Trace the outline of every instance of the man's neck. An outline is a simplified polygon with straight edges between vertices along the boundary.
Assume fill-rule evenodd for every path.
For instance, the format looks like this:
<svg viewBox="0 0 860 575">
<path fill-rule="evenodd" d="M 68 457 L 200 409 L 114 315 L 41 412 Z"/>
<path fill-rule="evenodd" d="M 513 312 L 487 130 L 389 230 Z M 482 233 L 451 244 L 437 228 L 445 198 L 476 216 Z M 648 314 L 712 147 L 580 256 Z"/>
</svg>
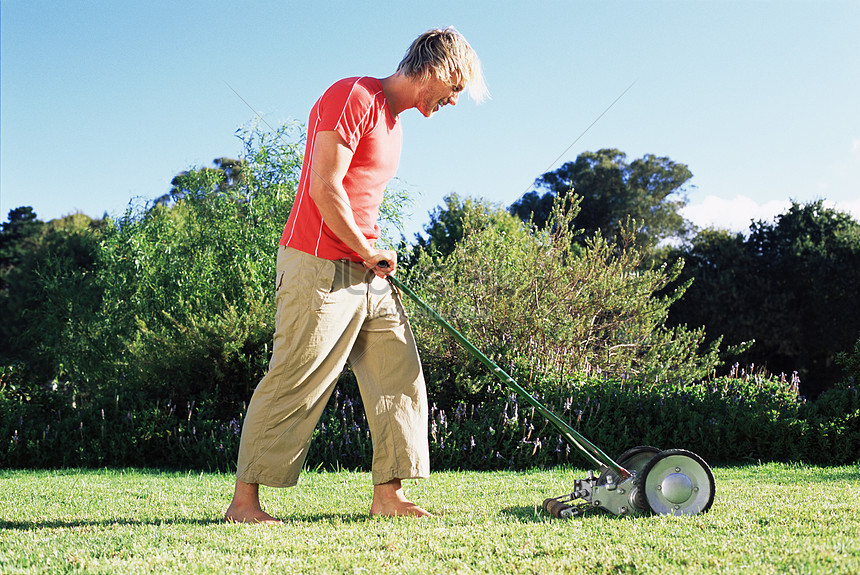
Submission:
<svg viewBox="0 0 860 575">
<path fill-rule="evenodd" d="M 418 85 L 404 75 L 398 72 L 386 78 L 380 79 L 387 102 L 391 111 L 395 117 L 405 110 L 414 107 L 417 103 L 416 98 L 418 90 Z"/>
</svg>

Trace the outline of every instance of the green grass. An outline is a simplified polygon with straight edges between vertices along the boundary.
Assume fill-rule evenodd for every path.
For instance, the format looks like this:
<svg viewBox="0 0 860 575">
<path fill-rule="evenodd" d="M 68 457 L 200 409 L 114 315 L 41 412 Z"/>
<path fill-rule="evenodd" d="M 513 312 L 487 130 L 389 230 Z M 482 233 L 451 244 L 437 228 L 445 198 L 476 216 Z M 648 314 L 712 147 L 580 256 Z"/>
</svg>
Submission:
<svg viewBox="0 0 860 575">
<path fill-rule="evenodd" d="M 570 469 L 513 473 L 435 473 L 430 479 L 406 486 L 409 497 L 442 516 L 431 519 L 369 519 L 370 481 L 368 473 L 305 473 L 297 489 L 263 490 L 267 510 L 287 521 L 276 528 L 222 523 L 220 519 L 232 493 L 232 475 L 171 473 L 143 470 L 0 471 L 0 573 L 597 573 L 860 573 L 860 466 L 821 468 L 768 464 L 714 470 L 717 483 L 716 502 L 706 516 L 618 518 L 604 513 L 559 521 L 548 517 L 538 507 L 545 497 L 563 494 L 584 472 Z"/>
</svg>

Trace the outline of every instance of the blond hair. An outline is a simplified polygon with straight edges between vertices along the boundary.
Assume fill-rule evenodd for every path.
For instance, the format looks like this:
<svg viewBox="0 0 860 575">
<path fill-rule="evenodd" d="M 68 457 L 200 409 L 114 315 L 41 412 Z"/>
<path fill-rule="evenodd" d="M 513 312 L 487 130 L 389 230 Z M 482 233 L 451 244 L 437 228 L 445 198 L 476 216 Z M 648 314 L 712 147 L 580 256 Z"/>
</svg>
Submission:
<svg viewBox="0 0 860 575">
<path fill-rule="evenodd" d="M 432 75 L 454 87 L 459 86 L 466 89 L 473 100 L 479 103 L 489 95 L 485 84 L 480 60 L 476 53 L 462 35 L 453 26 L 443 29 L 429 30 L 414 40 L 396 70 L 413 79 L 425 82 Z"/>
</svg>

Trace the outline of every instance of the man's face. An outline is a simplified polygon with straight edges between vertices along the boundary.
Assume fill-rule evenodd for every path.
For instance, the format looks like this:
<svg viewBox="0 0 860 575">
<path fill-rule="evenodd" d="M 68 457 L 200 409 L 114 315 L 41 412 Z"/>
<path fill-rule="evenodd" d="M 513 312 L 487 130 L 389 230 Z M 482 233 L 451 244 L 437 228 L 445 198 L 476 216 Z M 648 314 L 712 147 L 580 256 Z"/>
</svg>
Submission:
<svg viewBox="0 0 860 575">
<path fill-rule="evenodd" d="M 442 107 L 448 104 L 456 105 L 460 93 L 464 87 L 463 85 L 451 85 L 438 79 L 434 76 L 430 76 L 419 91 L 417 108 L 424 116 L 429 118 L 431 116 Z"/>
</svg>

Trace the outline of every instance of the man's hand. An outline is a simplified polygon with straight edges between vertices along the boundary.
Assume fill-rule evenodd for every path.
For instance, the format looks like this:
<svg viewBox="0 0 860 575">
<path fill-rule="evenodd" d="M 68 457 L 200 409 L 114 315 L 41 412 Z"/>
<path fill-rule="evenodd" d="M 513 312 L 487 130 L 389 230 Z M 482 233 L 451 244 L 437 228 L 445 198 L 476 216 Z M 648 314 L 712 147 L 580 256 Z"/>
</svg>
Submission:
<svg viewBox="0 0 860 575">
<path fill-rule="evenodd" d="M 396 269 L 397 261 L 397 255 L 395 251 L 391 250 L 375 250 L 374 253 L 363 262 L 365 267 L 373 270 L 376 275 L 383 278 L 394 273 Z"/>
</svg>

